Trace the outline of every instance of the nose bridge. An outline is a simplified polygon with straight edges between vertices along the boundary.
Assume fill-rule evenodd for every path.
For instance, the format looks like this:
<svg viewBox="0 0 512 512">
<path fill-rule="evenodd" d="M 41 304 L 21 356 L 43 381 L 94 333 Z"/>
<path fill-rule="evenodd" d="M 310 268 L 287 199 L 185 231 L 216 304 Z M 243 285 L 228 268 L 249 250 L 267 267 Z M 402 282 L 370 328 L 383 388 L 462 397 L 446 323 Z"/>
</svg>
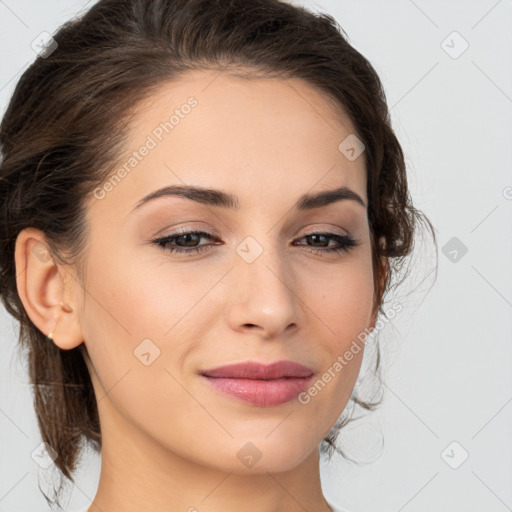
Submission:
<svg viewBox="0 0 512 512">
<path fill-rule="evenodd" d="M 280 250 L 271 235 L 257 238 L 250 236 L 246 237 L 236 248 L 237 255 L 241 260 L 236 266 L 235 274 L 236 286 L 234 310 L 238 312 L 232 320 L 240 326 L 247 324 L 256 325 L 275 334 L 284 329 L 290 324 L 298 321 L 298 298 L 295 291 L 295 280 L 292 268 L 286 260 L 285 252 Z"/>
</svg>

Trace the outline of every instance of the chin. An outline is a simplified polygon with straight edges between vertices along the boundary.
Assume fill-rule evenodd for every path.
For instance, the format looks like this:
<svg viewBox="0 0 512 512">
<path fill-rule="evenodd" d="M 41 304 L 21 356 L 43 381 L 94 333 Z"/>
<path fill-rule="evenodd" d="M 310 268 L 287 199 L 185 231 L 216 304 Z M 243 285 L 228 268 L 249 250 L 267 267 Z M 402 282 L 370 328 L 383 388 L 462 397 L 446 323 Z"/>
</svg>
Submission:
<svg viewBox="0 0 512 512">
<path fill-rule="evenodd" d="M 308 447 L 304 439 L 292 444 L 285 436 L 277 437 L 273 439 L 255 436 L 241 440 L 232 440 L 221 450 L 212 455 L 210 460 L 214 461 L 213 466 L 224 471 L 240 474 L 258 474 L 286 472 L 294 469 L 317 450 L 317 444 L 313 443 Z M 219 461 L 225 461 L 225 464 L 219 464 Z"/>
</svg>

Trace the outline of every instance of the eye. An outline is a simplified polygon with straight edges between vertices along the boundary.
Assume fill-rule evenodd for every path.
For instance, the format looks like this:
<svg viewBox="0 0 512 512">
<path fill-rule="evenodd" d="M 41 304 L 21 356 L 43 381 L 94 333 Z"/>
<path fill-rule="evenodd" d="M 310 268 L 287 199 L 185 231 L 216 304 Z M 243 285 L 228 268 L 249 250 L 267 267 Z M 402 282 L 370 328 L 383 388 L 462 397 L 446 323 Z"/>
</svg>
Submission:
<svg viewBox="0 0 512 512">
<path fill-rule="evenodd" d="M 191 231 L 186 229 L 186 228 L 165 237 L 154 240 L 153 242 L 159 246 L 164 250 L 173 253 L 185 253 L 189 254 L 194 253 L 199 253 L 208 250 L 208 245 L 201 245 L 195 246 L 194 244 L 202 238 L 206 238 L 210 240 L 216 239 L 210 233 L 199 231 Z"/>
<path fill-rule="evenodd" d="M 184 227 L 183 229 L 164 237 L 151 241 L 163 250 L 173 253 L 195 254 L 209 250 L 212 244 L 199 244 L 201 239 L 213 240 L 220 242 L 218 238 L 207 232 L 188 230 Z M 350 249 L 359 245 L 357 241 L 349 235 L 336 233 L 322 232 L 313 232 L 305 235 L 297 240 L 302 240 L 306 239 L 316 245 L 307 249 L 310 252 L 317 254 L 349 252 Z M 333 241 L 338 245 L 329 247 L 329 243 Z M 295 243 L 294 241 L 294 245 L 301 245 Z"/>
<path fill-rule="evenodd" d="M 315 244 L 320 244 L 313 248 L 307 249 L 311 252 L 318 254 L 336 252 L 334 253 L 349 252 L 351 248 L 358 246 L 360 244 L 352 237 L 350 235 L 326 232 L 315 232 L 304 235 L 300 240 L 307 239 Z M 329 244 L 330 241 L 334 241 L 338 244 L 333 247 L 325 247 L 325 244 Z"/>
</svg>

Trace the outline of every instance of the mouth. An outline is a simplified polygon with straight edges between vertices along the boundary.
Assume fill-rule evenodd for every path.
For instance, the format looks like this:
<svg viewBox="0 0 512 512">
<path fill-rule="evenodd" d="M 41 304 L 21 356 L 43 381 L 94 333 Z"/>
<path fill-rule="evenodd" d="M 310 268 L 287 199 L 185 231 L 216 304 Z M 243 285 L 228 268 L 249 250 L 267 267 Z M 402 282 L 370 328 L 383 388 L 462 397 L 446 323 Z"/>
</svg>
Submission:
<svg viewBox="0 0 512 512">
<path fill-rule="evenodd" d="M 202 371 L 201 375 L 214 390 L 237 400 L 264 407 L 279 405 L 292 401 L 308 386 L 314 374 L 313 370 L 303 365 L 290 361 L 279 361 L 268 366 L 257 362 L 250 361 L 245 363 L 224 366 L 208 370 Z"/>
</svg>

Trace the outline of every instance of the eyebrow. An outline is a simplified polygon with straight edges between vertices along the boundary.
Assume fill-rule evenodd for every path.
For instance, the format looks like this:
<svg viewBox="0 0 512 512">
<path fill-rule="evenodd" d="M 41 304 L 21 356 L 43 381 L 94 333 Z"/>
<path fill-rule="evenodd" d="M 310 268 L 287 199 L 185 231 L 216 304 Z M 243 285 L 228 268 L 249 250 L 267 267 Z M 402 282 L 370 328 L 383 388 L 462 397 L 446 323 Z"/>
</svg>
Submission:
<svg viewBox="0 0 512 512">
<path fill-rule="evenodd" d="M 240 210 L 240 203 L 238 197 L 224 191 L 214 189 L 183 185 L 170 185 L 157 190 L 143 197 L 135 206 L 132 210 L 132 212 L 152 200 L 166 196 L 180 196 L 202 204 L 226 208 L 236 211 Z M 344 186 L 335 189 L 301 196 L 294 205 L 295 209 L 301 211 L 310 210 L 326 206 L 341 201 L 349 200 L 357 203 L 366 208 L 367 206 L 362 198 L 354 191 Z"/>
</svg>

